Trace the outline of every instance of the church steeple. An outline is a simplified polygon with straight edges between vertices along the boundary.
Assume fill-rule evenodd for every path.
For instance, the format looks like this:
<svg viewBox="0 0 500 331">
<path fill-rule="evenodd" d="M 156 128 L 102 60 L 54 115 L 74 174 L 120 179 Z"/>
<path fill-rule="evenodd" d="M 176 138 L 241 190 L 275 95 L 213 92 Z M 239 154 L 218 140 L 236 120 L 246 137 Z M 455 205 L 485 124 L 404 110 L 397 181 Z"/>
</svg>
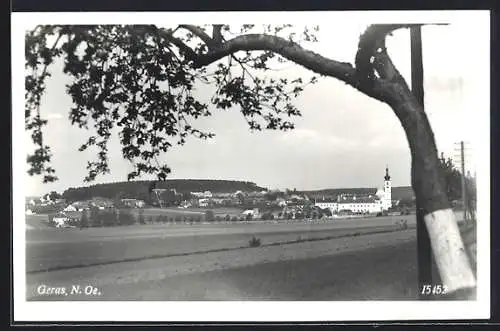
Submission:
<svg viewBox="0 0 500 331">
<path fill-rule="evenodd" d="M 386 173 L 385 178 L 384 176 L 385 181 L 389 181 L 391 178 L 389 175 L 388 165 L 387 167 L 386 165 Z"/>
</svg>

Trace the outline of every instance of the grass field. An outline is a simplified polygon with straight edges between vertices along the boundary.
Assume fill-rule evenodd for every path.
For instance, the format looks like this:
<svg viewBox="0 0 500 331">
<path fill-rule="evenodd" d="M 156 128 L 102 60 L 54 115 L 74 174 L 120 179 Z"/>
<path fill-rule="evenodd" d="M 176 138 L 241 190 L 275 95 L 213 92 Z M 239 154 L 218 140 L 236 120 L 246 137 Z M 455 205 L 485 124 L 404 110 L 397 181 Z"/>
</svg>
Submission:
<svg viewBox="0 0 500 331">
<path fill-rule="evenodd" d="M 243 210 L 238 208 L 215 208 L 211 209 L 205 208 L 145 208 L 141 210 L 143 210 L 144 216 L 148 217 L 151 216 L 157 216 L 164 215 L 168 217 L 174 217 L 178 215 L 190 217 L 191 216 L 204 215 L 207 210 L 212 210 L 215 216 L 222 216 L 228 215 L 233 216 L 241 214 Z M 134 214 L 138 213 L 140 209 L 131 209 Z"/>
<path fill-rule="evenodd" d="M 37 297 L 34 291 L 39 284 L 59 285 L 92 284 L 102 289 L 103 297 L 69 297 L 65 300 L 336 300 L 368 299 L 395 300 L 415 299 L 417 291 L 415 215 L 351 219 L 337 219 L 326 222 L 261 223 L 155 224 L 79 229 L 56 229 L 47 227 L 45 215 L 27 215 L 26 247 L 27 297 L 34 300 L 61 300 L 61 297 Z M 151 216 L 157 213 L 185 214 L 204 213 L 204 209 L 147 209 Z M 249 240 L 254 236 L 261 240 L 261 247 L 249 248 Z M 475 241 L 475 230 L 468 230 L 463 241 Z M 407 219 L 409 228 L 402 231 L 397 222 L 402 219 Z M 224 214 L 229 210 L 220 210 Z"/>
<path fill-rule="evenodd" d="M 179 224 L 160 224 L 123 226 L 108 228 L 64 229 L 55 229 L 49 228 L 26 231 L 26 266 L 28 272 L 64 267 L 88 265 L 121 261 L 210 251 L 224 249 L 234 249 L 242 247 L 248 247 L 250 239 L 255 236 L 261 239 L 262 245 L 270 245 L 282 242 L 287 242 L 301 240 L 312 240 L 381 231 L 391 231 L 396 230 L 400 227 L 395 224 L 396 218 L 378 218 L 377 219 L 339 220 L 333 223 L 313 224 L 302 223 L 292 224 L 199 224 L 195 225 Z M 413 226 L 414 222 L 410 218 L 409 225 Z"/>
<path fill-rule="evenodd" d="M 298 300 L 411 299 L 417 292 L 415 241 L 416 234 L 414 229 L 389 233 L 370 234 L 363 236 L 231 250 L 111 264 L 82 268 L 73 268 L 49 272 L 31 273 L 27 274 L 27 295 L 30 300 L 214 300 Z M 103 295 L 94 297 L 88 296 L 37 296 L 34 291 L 39 284 L 70 287 L 75 284 L 91 284 L 99 289 Z"/>
</svg>

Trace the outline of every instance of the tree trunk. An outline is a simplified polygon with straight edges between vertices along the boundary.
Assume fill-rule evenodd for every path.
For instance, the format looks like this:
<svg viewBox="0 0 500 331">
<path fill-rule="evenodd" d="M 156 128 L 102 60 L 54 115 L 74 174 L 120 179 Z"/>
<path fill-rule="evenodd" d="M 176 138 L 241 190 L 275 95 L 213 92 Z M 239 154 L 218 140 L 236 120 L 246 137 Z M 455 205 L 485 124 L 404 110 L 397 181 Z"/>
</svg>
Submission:
<svg viewBox="0 0 500 331">
<path fill-rule="evenodd" d="M 460 233 L 455 215 L 447 198 L 443 177 L 440 172 L 438 155 L 433 133 L 426 114 L 412 93 L 408 89 L 405 84 L 394 84 L 391 88 L 391 96 L 388 102 L 399 119 L 405 131 L 411 152 L 411 170 L 412 186 L 416 196 L 417 204 L 424 216 L 424 221 L 429 233 L 433 253 L 441 280 L 441 284 L 446 287 L 448 292 L 460 291 L 464 289 L 475 288 L 476 282 Z"/>
</svg>

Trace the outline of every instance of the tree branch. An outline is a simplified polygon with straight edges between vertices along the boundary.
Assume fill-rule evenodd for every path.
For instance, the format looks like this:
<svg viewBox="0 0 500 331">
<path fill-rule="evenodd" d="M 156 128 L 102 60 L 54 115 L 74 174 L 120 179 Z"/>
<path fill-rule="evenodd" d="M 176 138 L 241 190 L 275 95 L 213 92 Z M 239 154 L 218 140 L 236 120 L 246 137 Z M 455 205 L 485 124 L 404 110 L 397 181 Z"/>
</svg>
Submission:
<svg viewBox="0 0 500 331">
<path fill-rule="evenodd" d="M 221 30 L 223 25 L 218 24 L 214 24 L 213 27 L 212 37 L 213 39 L 218 45 L 219 46 L 222 44 L 223 40 L 222 33 L 221 35 Z"/>
<path fill-rule="evenodd" d="M 392 62 L 387 52 L 385 44 L 386 37 L 396 30 L 404 28 L 410 28 L 415 26 L 432 25 L 449 25 L 445 23 L 437 23 L 433 24 L 376 24 L 370 25 L 360 37 L 358 45 L 358 49 L 355 60 L 355 65 L 357 73 L 362 79 L 369 80 L 374 79 L 374 68 L 382 79 L 391 80 L 396 80 L 400 82 L 402 77 Z"/>
<path fill-rule="evenodd" d="M 217 42 L 213 39 L 201 28 L 197 26 L 193 25 L 179 25 L 180 28 L 183 28 L 189 31 L 201 39 L 207 46 L 210 50 L 217 48 L 219 46 Z M 215 30 L 215 25 L 214 28 Z M 220 33 L 220 28 L 219 31 Z"/>
<path fill-rule="evenodd" d="M 371 80 L 375 78 L 373 65 L 372 64 L 372 60 L 375 56 L 378 50 L 385 47 L 385 39 L 388 34 L 397 29 L 411 27 L 411 25 L 399 24 L 375 24 L 369 26 L 361 36 L 358 44 L 358 48 L 355 59 L 355 64 L 357 75 L 366 80 Z"/>
<path fill-rule="evenodd" d="M 169 30 L 161 29 L 156 29 L 157 34 L 161 37 L 170 42 L 177 47 L 178 47 L 181 52 L 192 61 L 196 61 L 198 55 L 194 52 L 192 48 L 187 45 L 181 40 L 173 36 L 174 31 L 176 30 L 167 29 Z"/>
<path fill-rule="evenodd" d="M 347 84 L 352 86 L 371 97 L 383 101 L 385 98 L 385 93 L 382 85 L 378 82 L 369 86 L 364 86 L 356 75 L 356 71 L 352 64 L 333 60 L 325 57 L 312 51 L 305 49 L 298 44 L 277 36 L 261 34 L 249 34 L 236 37 L 223 43 L 221 46 L 211 50 L 208 53 L 199 55 L 196 60 L 194 66 L 198 68 L 208 65 L 224 57 L 240 51 L 250 51 L 254 50 L 271 51 L 312 71 L 319 74 L 336 78 Z"/>
</svg>

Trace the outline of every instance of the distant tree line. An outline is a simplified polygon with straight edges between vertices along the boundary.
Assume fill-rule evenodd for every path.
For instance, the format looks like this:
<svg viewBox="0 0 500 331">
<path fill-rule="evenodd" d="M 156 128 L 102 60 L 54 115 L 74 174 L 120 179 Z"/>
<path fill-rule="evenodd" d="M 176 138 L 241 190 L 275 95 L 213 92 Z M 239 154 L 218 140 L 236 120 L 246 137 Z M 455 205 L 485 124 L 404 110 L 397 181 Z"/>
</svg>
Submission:
<svg viewBox="0 0 500 331">
<path fill-rule="evenodd" d="M 86 187 L 70 188 L 63 192 L 62 197 L 69 202 L 87 200 L 93 197 L 101 197 L 114 199 L 118 196 L 125 198 L 131 198 L 143 200 L 152 203 L 156 198 L 152 193 L 152 189 L 175 189 L 178 193 L 182 193 L 200 191 L 210 191 L 214 193 L 244 191 L 260 191 L 268 189 L 258 186 L 254 182 L 218 180 L 197 180 L 193 179 L 181 180 L 176 179 L 163 181 L 132 181 L 98 184 Z"/>
<path fill-rule="evenodd" d="M 123 225 L 130 225 L 135 224 L 137 220 L 133 213 L 127 210 L 119 210 L 114 208 L 107 210 L 101 210 L 93 206 L 89 211 L 85 211 L 81 213 L 80 220 L 79 228 L 96 227 L 107 227 Z"/>
</svg>

